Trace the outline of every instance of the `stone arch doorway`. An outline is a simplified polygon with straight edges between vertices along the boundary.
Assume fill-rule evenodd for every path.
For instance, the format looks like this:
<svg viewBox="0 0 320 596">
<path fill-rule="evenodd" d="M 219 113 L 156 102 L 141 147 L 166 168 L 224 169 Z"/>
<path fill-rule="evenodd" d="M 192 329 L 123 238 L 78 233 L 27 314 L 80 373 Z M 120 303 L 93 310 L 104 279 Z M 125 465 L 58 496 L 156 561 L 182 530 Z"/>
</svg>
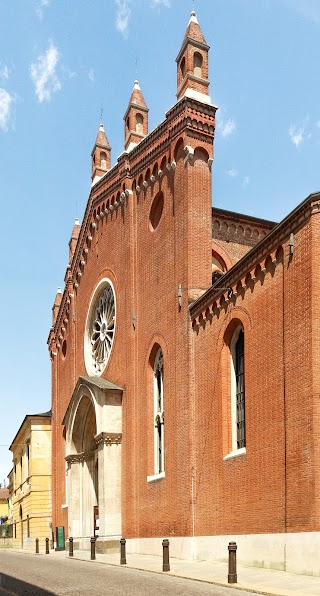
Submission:
<svg viewBox="0 0 320 596">
<path fill-rule="evenodd" d="M 87 548 L 90 544 L 90 536 L 99 535 L 99 541 L 108 540 L 113 536 L 121 536 L 121 488 L 122 390 L 111 383 L 98 377 L 80 377 L 75 388 L 63 421 L 66 427 L 66 449 L 67 477 L 66 498 L 68 509 L 68 534 L 79 542 L 80 547 Z"/>
<path fill-rule="evenodd" d="M 67 456 L 67 472 L 68 492 L 69 500 L 68 504 L 69 522 L 69 530 L 73 536 L 84 537 L 82 538 L 93 536 L 94 532 L 93 516 L 94 508 L 98 506 L 98 477 L 96 464 L 98 457 L 98 449 L 95 439 L 97 433 L 96 416 L 94 406 L 91 399 L 87 395 L 83 395 L 80 399 L 76 411 L 71 431 L 71 439 L 69 449 L 70 453 Z"/>
</svg>

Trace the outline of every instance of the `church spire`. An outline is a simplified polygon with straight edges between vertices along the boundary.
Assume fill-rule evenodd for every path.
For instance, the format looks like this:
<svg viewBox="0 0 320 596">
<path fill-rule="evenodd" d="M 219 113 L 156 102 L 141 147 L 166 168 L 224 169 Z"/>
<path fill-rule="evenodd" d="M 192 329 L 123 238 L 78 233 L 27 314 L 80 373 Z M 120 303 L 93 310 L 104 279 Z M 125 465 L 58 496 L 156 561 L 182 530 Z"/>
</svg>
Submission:
<svg viewBox="0 0 320 596">
<path fill-rule="evenodd" d="M 209 86 L 208 73 L 208 53 L 210 48 L 207 44 L 197 18 L 195 11 L 192 11 L 180 51 L 176 60 L 177 64 L 177 96 L 178 100 L 185 96 L 193 97 L 199 100 L 207 103 L 211 102 L 208 91 Z"/>
<path fill-rule="evenodd" d="M 139 143 L 148 133 L 148 108 L 143 96 L 138 80 L 135 80 L 134 85 L 127 110 L 124 116 L 125 130 L 125 150 L 129 151 Z"/>
<path fill-rule="evenodd" d="M 100 178 L 110 169 L 111 165 L 111 147 L 107 138 L 104 128 L 103 123 L 101 122 L 98 133 L 96 139 L 94 147 L 91 154 L 92 160 L 92 181 L 95 182 Z"/>
<path fill-rule="evenodd" d="M 69 264 L 71 264 L 72 260 L 75 250 L 79 235 L 81 227 L 78 218 L 76 218 L 75 221 L 70 240 L 69 241 Z"/>
</svg>

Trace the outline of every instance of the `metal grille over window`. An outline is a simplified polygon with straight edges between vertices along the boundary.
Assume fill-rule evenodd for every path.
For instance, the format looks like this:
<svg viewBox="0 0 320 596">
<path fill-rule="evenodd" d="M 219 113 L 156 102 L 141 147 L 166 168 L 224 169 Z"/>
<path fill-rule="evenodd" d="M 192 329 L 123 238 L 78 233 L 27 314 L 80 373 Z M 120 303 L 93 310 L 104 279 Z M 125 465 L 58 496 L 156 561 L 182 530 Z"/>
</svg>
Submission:
<svg viewBox="0 0 320 596">
<path fill-rule="evenodd" d="M 155 417 L 155 472 L 156 474 L 164 472 L 164 377 L 163 354 L 160 348 L 155 359 L 154 374 L 154 395 Z"/>
<path fill-rule="evenodd" d="M 246 443 L 245 434 L 245 391 L 244 368 L 244 333 L 241 329 L 235 348 L 235 365 L 236 387 L 236 411 L 237 419 L 236 417 L 237 429 L 237 448 L 239 449 L 245 447 Z"/>
</svg>

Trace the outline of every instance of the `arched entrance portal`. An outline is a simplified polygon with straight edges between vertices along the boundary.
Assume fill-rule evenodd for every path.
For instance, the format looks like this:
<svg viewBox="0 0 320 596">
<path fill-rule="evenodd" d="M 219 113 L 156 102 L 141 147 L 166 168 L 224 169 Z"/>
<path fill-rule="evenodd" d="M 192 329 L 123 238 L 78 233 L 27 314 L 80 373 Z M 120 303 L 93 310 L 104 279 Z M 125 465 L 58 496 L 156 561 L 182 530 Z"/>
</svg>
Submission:
<svg viewBox="0 0 320 596">
<path fill-rule="evenodd" d="M 102 378 L 81 377 L 78 381 L 64 419 L 66 430 L 67 494 L 69 535 L 78 540 L 83 548 L 88 547 L 90 537 L 94 535 L 99 536 L 99 542 L 121 535 L 121 432 L 122 390 Z"/>
<path fill-rule="evenodd" d="M 94 407 L 89 397 L 83 396 L 81 399 L 76 412 L 71 437 L 71 452 L 67 459 L 67 474 L 69 505 L 69 519 L 71 516 L 71 532 L 73 536 L 91 537 L 94 533 L 94 526 L 93 522 L 94 508 L 98 506 L 98 481 L 96 464 L 98 457 L 98 449 L 95 442 L 96 430 L 96 419 Z"/>
</svg>

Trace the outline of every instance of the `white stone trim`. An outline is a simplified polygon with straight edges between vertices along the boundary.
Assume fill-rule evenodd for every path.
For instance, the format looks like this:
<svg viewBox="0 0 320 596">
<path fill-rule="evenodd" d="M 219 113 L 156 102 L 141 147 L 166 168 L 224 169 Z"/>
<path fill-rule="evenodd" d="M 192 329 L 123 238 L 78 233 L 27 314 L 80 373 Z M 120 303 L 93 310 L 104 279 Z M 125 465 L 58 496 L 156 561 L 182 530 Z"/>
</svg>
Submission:
<svg viewBox="0 0 320 596">
<path fill-rule="evenodd" d="M 205 104 L 212 105 L 211 97 L 205 94 L 188 87 L 185 92 L 184 96 L 189 98 L 194 99 Z"/>
<path fill-rule="evenodd" d="M 237 449 L 237 409 L 236 386 L 236 373 L 235 369 L 236 361 L 236 346 L 240 333 L 243 329 L 243 325 L 239 325 L 234 332 L 231 340 L 230 349 L 230 370 L 231 392 L 231 434 L 232 438 L 231 453 L 237 453 L 243 449 Z"/>
<path fill-rule="evenodd" d="M 156 474 L 147 476 L 147 482 L 150 483 L 160 480 L 164 478 L 165 478 L 165 472 L 163 472 Z"/>
<path fill-rule="evenodd" d="M 320 577 L 319 553 L 320 549 L 320 532 L 306 532 L 302 533 L 283 533 L 211 536 L 175 537 L 170 536 L 170 556 L 178 559 L 222 562 L 226 564 L 226 572 L 227 574 L 228 547 L 229 541 L 235 541 L 237 545 L 237 560 L 240 565 L 253 567 L 286 571 L 290 573 L 312 575 L 316 577 Z M 152 538 L 126 539 L 127 554 L 162 555 L 162 540 L 164 536 Z"/>
<path fill-rule="evenodd" d="M 131 141 L 127 149 L 127 151 L 128 153 L 132 151 L 137 145 L 139 143 L 136 143 L 132 141 Z"/>
<path fill-rule="evenodd" d="M 246 447 L 245 447 L 243 448 L 242 448 L 232 451 L 225 456 L 224 456 L 223 460 L 228 460 L 236 457 L 241 456 L 246 454 Z"/>
<path fill-rule="evenodd" d="M 164 369 L 162 348 L 159 348 L 155 359 L 153 372 L 154 374 L 154 389 L 153 387 L 154 399 L 154 468 L 155 476 L 164 473 L 165 469 L 164 449 L 165 441 L 164 418 Z M 159 389 L 157 379 L 157 372 L 160 371 L 160 392 Z M 160 434 L 156 422 L 157 418 L 159 420 L 160 428 Z M 161 447 L 161 458 L 159 454 L 160 445 Z"/>
</svg>

